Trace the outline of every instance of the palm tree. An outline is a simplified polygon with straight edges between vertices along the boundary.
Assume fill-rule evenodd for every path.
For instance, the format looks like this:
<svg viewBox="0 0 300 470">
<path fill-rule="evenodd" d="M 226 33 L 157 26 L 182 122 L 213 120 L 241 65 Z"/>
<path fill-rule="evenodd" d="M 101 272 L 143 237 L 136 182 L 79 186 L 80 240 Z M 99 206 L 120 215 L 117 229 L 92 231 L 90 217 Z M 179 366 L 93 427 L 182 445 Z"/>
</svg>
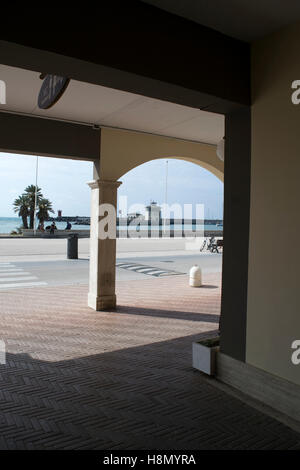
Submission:
<svg viewBox="0 0 300 470">
<path fill-rule="evenodd" d="M 28 198 L 29 204 L 29 228 L 32 229 L 34 228 L 34 216 L 35 204 L 36 186 L 34 185 L 30 185 L 25 188 L 25 191 L 24 196 Z M 37 198 L 36 203 L 38 208 L 41 200 L 42 200 L 43 196 L 41 192 L 41 188 L 37 187 Z"/>
<path fill-rule="evenodd" d="M 52 203 L 47 199 L 42 197 L 39 202 L 38 205 L 38 209 L 37 216 L 40 222 L 40 223 L 44 223 L 45 221 L 49 219 L 49 212 L 54 213 L 54 211 L 52 207 Z"/>
<path fill-rule="evenodd" d="M 23 226 L 24 230 L 28 228 L 28 222 L 27 218 L 29 215 L 29 202 L 27 196 L 23 195 L 22 195 L 15 199 L 15 200 L 13 204 L 14 206 L 14 212 L 18 213 L 18 216 L 22 218 Z"/>
<path fill-rule="evenodd" d="M 14 211 L 18 213 L 20 217 L 22 217 L 23 222 L 23 226 L 25 229 L 28 228 L 28 222 L 27 218 L 29 217 L 29 228 L 32 229 L 34 228 L 35 207 L 35 201 L 37 213 L 36 215 L 41 223 L 48 219 L 50 212 L 54 213 L 50 200 L 46 199 L 43 195 L 40 188 L 33 185 L 28 185 L 25 189 L 23 194 L 17 198 L 14 202 Z"/>
</svg>

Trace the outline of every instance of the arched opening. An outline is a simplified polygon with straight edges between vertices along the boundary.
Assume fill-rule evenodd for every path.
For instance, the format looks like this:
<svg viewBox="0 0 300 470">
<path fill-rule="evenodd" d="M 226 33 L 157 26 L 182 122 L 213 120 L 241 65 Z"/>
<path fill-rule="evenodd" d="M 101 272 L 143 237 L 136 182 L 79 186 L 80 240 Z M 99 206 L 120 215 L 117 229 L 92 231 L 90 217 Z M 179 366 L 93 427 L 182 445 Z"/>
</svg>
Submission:
<svg viewBox="0 0 300 470">
<path fill-rule="evenodd" d="M 219 222 L 223 220 L 223 174 L 211 166 L 194 158 L 176 157 L 171 156 L 167 158 L 163 157 L 159 157 L 136 166 L 120 177 L 119 180 L 122 183 L 118 191 L 118 200 L 124 197 L 129 198 L 127 202 L 127 206 L 139 206 L 141 210 L 152 200 L 157 201 L 161 204 L 166 203 L 183 205 L 186 204 L 202 204 L 207 207 L 204 215 L 206 219 L 215 219 Z M 119 202 L 118 207 L 118 216 L 127 208 L 121 208 Z M 180 200 L 176 200 L 179 194 L 181 194 Z M 184 218 L 184 209 L 182 209 L 182 218 Z M 208 207 L 212 204 L 213 208 Z"/>
<path fill-rule="evenodd" d="M 221 176 L 211 173 L 198 159 L 178 157 L 157 158 L 136 166 L 119 178 L 122 183 L 118 191 L 118 207 L 119 237 L 117 241 L 117 281 L 118 309 L 125 309 L 138 315 L 157 316 L 177 318 L 190 318 L 204 324 L 209 317 L 218 326 L 218 316 L 220 312 L 220 302 L 222 259 L 222 246 L 214 252 L 209 248 L 209 241 L 213 236 L 217 240 L 221 240 L 223 235 L 222 225 L 223 217 L 223 184 Z M 202 280 L 201 287 L 194 289 L 189 286 L 189 271 L 196 263 L 202 271 Z M 180 216 L 164 220 L 164 215 L 161 209 L 164 204 L 181 208 Z M 151 202 L 155 202 L 154 231 L 149 230 L 149 209 Z M 204 220 L 197 220 L 197 205 L 203 206 Z M 124 232 L 124 225 L 131 226 L 132 231 Z M 184 215 L 189 219 L 185 221 L 185 233 L 182 227 Z M 186 215 L 183 206 L 189 206 Z M 160 211 L 159 219 L 155 218 Z M 165 225 L 169 228 L 165 233 Z"/>
<path fill-rule="evenodd" d="M 90 191 L 85 181 L 92 179 L 93 162 L 42 156 L 17 154 L 12 153 L 0 153 L 0 168 L 2 195 L 0 205 L 0 234 L 1 239 L 0 252 L 0 293 L 16 291 L 20 289 L 37 288 L 52 286 L 65 286 L 74 283 L 88 283 Z M 69 236 L 74 234 L 78 235 L 78 252 L 79 260 L 75 262 L 67 259 L 67 240 Z M 35 196 L 35 184 L 40 189 L 37 194 L 35 225 L 33 225 L 32 214 L 34 210 Z M 53 232 L 49 229 L 54 222 Z"/>
<path fill-rule="evenodd" d="M 169 154 L 163 155 L 159 154 L 157 155 L 153 155 L 150 160 L 145 160 L 142 156 L 141 162 L 131 167 L 123 174 L 119 178 L 122 182 L 122 178 L 128 174 L 128 173 L 136 168 L 140 167 L 141 165 L 149 163 L 153 161 L 166 159 L 169 160 L 181 160 L 187 162 L 193 163 L 201 167 L 216 176 L 220 181 L 224 182 L 224 176 L 223 169 L 218 168 L 212 163 L 202 160 L 200 155 L 199 158 L 189 156 L 173 155 L 174 154 L 167 155 Z M 215 146 L 212 147 L 215 148 Z"/>
</svg>

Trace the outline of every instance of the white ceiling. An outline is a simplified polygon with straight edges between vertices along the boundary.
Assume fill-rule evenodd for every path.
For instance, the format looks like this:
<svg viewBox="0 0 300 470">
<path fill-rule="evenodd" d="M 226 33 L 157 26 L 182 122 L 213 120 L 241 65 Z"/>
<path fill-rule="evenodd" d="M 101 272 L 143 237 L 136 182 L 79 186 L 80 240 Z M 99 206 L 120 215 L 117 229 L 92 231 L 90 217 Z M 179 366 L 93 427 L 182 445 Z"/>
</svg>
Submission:
<svg viewBox="0 0 300 470">
<path fill-rule="evenodd" d="M 42 110 L 38 108 L 37 103 L 38 94 L 42 83 L 38 73 L 22 69 L 0 65 L 0 79 L 5 81 L 7 97 L 5 106 L 0 104 L 0 111 L 24 113 L 31 115 L 75 121 L 109 127 L 113 127 L 146 132 L 189 140 L 217 144 L 224 134 L 224 116 L 192 108 L 113 89 L 72 80 L 62 98 L 49 110 Z"/>
</svg>

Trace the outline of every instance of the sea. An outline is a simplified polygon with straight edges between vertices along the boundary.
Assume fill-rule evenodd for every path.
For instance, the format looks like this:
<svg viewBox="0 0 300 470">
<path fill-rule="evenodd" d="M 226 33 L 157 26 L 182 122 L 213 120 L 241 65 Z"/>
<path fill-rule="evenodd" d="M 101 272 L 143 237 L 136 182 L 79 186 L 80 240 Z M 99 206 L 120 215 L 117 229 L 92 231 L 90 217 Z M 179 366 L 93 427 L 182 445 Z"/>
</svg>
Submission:
<svg viewBox="0 0 300 470">
<path fill-rule="evenodd" d="M 0 234 L 9 234 L 13 231 L 22 226 L 22 219 L 17 217 L 0 217 Z M 89 229 L 91 227 L 88 225 L 73 225 L 72 223 L 72 228 L 79 230 Z M 64 229 L 66 226 L 66 222 L 55 222 L 57 227 L 57 229 Z M 47 222 L 46 221 L 45 226 L 50 225 L 51 225 L 51 222 Z"/>
<path fill-rule="evenodd" d="M 0 217 L 0 234 L 9 234 L 13 231 L 22 226 L 22 219 L 17 217 Z M 205 225 L 204 228 L 206 230 L 213 230 L 211 231 L 217 230 L 222 231 L 224 227 L 220 227 L 216 225 L 211 224 L 209 225 Z M 83 230 L 89 230 L 91 226 L 87 225 L 76 225 L 72 224 L 72 229 Z M 58 229 L 65 229 L 66 225 L 66 222 L 55 222 Z M 191 230 L 195 230 L 196 227 L 191 225 L 186 224 L 184 229 Z M 176 225 L 173 229 L 181 230 L 181 225 Z M 45 225 L 46 226 L 52 222 L 46 222 Z M 203 228 L 198 226 L 197 228 Z M 152 228 L 155 229 L 155 227 Z"/>
</svg>

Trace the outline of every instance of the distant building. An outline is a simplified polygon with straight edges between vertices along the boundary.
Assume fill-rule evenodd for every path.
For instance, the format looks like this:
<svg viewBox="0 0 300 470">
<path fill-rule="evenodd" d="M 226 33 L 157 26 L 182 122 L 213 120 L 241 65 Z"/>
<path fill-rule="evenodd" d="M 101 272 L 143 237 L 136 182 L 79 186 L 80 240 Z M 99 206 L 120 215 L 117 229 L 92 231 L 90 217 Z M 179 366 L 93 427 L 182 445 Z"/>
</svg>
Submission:
<svg viewBox="0 0 300 470">
<path fill-rule="evenodd" d="M 159 222 L 161 219 L 161 207 L 157 205 L 157 202 L 153 201 L 152 200 L 149 206 L 146 206 L 146 211 L 145 220 L 149 221 L 150 219 L 152 224 L 159 223 Z"/>
</svg>

